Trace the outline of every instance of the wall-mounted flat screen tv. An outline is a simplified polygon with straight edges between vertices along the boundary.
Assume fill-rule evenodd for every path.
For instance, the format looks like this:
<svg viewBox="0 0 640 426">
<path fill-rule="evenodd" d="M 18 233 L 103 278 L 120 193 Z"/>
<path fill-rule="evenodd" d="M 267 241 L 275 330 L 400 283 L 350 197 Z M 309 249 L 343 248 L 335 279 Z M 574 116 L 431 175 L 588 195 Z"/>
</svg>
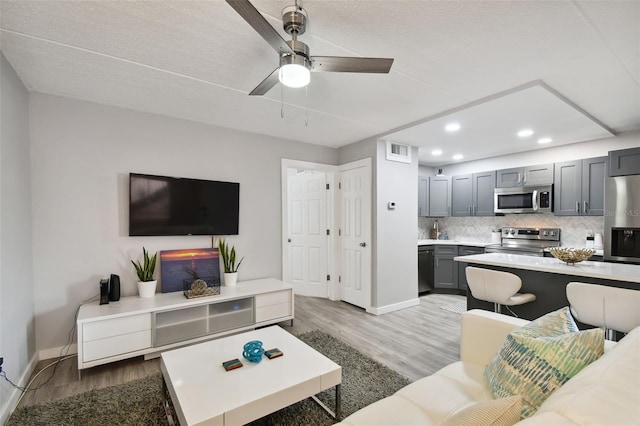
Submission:
<svg viewBox="0 0 640 426">
<path fill-rule="evenodd" d="M 159 176 L 131 173 L 129 181 L 129 236 L 201 235 L 237 235 L 239 220 L 239 183 Z"/>
</svg>

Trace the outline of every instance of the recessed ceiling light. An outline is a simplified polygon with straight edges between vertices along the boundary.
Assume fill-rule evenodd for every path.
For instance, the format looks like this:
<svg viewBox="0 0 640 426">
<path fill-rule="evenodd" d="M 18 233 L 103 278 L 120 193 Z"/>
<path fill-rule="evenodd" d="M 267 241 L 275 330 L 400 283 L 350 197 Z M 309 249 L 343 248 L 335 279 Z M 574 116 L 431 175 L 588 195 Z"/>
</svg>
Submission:
<svg viewBox="0 0 640 426">
<path fill-rule="evenodd" d="M 552 142 L 552 139 L 547 137 L 543 138 L 539 138 L 537 142 L 540 144 L 546 144 Z"/>
<path fill-rule="evenodd" d="M 459 160 L 463 159 L 463 155 L 461 154 L 456 154 L 452 156 L 453 160 Z"/>
<path fill-rule="evenodd" d="M 521 130 L 517 133 L 518 137 L 525 138 L 523 137 L 528 137 L 534 134 L 533 130 L 529 129 L 524 129 L 522 130 Z"/>
<path fill-rule="evenodd" d="M 462 126 L 458 123 L 450 123 L 445 126 L 445 130 L 448 132 L 454 132 L 458 131 L 461 127 Z"/>
<path fill-rule="evenodd" d="M 443 152 L 443 151 L 439 149 L 435 149 L 431 151 L 431 154 L 434 156 L 438 156 L 442 154 Z"/>
</svg>

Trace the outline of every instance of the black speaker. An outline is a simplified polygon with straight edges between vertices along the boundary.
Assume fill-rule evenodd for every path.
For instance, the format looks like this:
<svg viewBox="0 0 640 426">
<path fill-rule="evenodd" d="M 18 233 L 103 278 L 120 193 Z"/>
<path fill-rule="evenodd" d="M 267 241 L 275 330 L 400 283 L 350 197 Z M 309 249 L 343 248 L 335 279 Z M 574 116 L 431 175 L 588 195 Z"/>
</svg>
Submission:
<svg viewBox="0 0 640 426">
<path fill-rule="evenodd" d="M 100 305 L 109 303 L 109 280 L 107 279 L 101 279 L 100 282 Z"/>
<path fill-rule="evenodd" d="M 109 300 L 112 301 L 119 301 L 120 297 L 120 279 L 118 275 L 112 274 L 110 275 L 109 286 Z"/>
</svg>

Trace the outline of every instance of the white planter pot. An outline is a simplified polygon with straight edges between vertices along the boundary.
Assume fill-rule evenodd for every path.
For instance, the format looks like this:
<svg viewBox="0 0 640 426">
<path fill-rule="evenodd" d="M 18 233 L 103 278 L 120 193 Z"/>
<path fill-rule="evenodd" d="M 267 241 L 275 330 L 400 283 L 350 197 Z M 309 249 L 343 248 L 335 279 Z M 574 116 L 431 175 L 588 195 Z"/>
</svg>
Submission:
<svg viewBox="0 0 640 426">
<path fill-rule="evenodd" d="M 224 273 L 224 285 L 228 287 L 231 287 L 236 285 L 237 281 L 237 272 L 233 272 L 235 273 Z"/>
<path fill-rule="evenodd" d="M 157 280 L 152 281 L 143 282 L 139 281 L 137 284 L 138 286 L 139 297 L 144 298 L 149 298 L 154 297 L 156 292 Z"/>
</svg>

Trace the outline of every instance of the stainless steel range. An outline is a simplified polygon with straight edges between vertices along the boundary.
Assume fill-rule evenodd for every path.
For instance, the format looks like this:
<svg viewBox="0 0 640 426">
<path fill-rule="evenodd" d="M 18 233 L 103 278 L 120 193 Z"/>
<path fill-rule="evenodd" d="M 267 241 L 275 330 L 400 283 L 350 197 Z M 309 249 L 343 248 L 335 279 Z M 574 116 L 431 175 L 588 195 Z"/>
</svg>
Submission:
<svg viewBox="0 0 640 426">
<path fill-rule="evenodd" d="M 493 253 L 514 254 L 544 257 L 544 248 L 556 247 L 560 246 L 560 228 L 503 228 L 501 232 L 501 244 L 492 245 L 486 246 L 485 253 Z"/>
</svg>

